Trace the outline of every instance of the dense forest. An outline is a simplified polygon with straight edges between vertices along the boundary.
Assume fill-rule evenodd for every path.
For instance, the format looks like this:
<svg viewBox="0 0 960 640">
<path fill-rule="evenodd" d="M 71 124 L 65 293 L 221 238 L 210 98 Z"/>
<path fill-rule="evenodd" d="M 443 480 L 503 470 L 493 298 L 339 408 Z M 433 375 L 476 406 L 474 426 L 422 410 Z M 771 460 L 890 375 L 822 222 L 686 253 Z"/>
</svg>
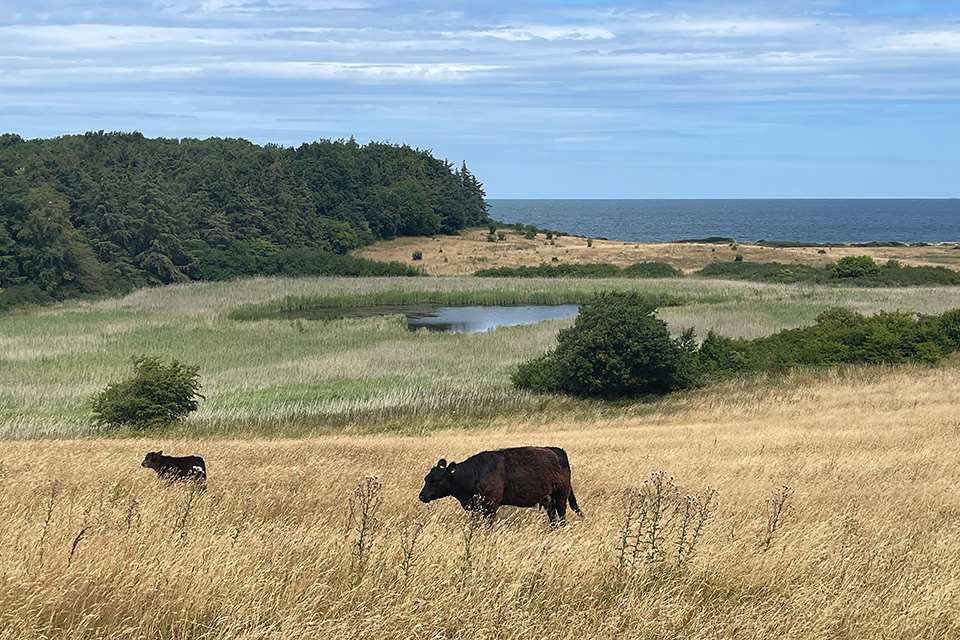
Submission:
<svg viewBox="0 0 960 640">
<path fill-rule="evenodd" d="M 148 139 L 141 134 L 98 132 L 28 141 L 15 134 L 0 135 L 0 288 L 7 303 L 61 299 L 86 294 L 121 293 L 139 286 L 260 274 L 308 275 L 321 273 L 408 274 L 408 267 L 379 265 L 345 256 L 349 250 L 395 236 L 449 233 L 489 222 L 482 185 L 464 164 L 458 168 L 426 151 L 389 143 L 321 140 L 291 149 L 275 145 L 259 146 L 243 139 Z"/>
</svg>

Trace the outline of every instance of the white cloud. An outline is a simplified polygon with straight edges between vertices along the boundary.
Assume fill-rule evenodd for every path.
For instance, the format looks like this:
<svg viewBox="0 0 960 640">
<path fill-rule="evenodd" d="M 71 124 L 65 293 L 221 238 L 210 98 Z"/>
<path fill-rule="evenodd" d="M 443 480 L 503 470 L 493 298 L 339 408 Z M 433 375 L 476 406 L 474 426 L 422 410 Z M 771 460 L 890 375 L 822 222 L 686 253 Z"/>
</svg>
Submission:
<svg viewBox="0 0 960 640">
<path fill-rule="evenodd" d="M 558 25 L 534 24 L 520 27 L 506 27 L 494 29 L 488 29 L 469 33 L 469 37 L 478 38 L 490 37 L 513 42 L 521 42 L 539 39 L 548 41 L 563 40 L 579 41 L 601 39 L 615 39 L 615 34 L 606 28 L 590 27 L 574 27 Z"/>
</svg>

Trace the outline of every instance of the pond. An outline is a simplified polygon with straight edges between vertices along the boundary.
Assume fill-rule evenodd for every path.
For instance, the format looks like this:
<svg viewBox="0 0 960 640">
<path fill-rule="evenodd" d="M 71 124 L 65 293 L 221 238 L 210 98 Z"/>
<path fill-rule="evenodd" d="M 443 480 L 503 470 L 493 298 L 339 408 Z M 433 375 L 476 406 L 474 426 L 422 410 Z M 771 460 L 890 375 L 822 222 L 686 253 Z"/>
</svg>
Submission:
<svg viewBox="0 0 960 640">
<path fill-rule="evenodd" d="M 563 319 L 576 316 L 579 312 L 579 304 L 498 306 L 443 306 L 431 304 L 415 304 L 411 305 L 376 305 L 352 308 L 319 308 L 282 312 L 281 317 L 288 319 L 325 320 L 349 317 L 368 317 L 401 314 L 405 315 L 410 331 L 425 328 L 431 331 L 473 333 L 486 331 L 498 327 L 531 324 L 547 320 Z"/>
</svg>

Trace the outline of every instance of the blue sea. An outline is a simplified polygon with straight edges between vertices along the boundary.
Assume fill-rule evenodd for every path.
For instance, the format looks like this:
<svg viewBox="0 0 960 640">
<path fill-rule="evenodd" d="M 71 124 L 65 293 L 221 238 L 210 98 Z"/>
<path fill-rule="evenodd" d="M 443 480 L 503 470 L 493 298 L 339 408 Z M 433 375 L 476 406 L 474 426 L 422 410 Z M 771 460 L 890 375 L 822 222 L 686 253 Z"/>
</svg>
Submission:
<svg viewBox="0 0 960 640">
<path fill-rule="evenodd" d="M 491 219 L 508 223 L 520 222 L 551 230 L 582 236 L 634 242 L 661 242 L 722 236 L 743 242 L 755 242 L 760 240 L 817 243 L 917 242 L 935 243 L 960 241 L 960 199 L 778 199 L 658 200 L 558 200 L 488 199 Z"/>
</svg>

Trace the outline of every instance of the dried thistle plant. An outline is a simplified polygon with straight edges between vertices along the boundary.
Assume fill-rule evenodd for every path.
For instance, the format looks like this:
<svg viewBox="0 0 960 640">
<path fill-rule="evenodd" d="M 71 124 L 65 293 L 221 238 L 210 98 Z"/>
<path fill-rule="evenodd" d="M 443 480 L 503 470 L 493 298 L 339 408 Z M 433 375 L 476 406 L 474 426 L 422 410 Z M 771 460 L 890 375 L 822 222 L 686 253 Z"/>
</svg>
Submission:
<svg viewBox="0 0 960 640">
<path fill-rule="evenodd" d="M 367 475 L 361 483 L 355 488 L 349 504 L 348 528 L 356 534 L 353 551 L 351 570 L 358 579 L 363 575 L 370 555 L 376 531 L 379 527 L 378 511 L 382 505 L 382 486 L 377 475 Z"/>
<path fill-rule="evenodd" d="M 761 548 L 764 552 L 769 549 L 776 534 L 782 526 L 784 517 L 788 507 L 788 500 L 793 495 L 793 491 L 789 486 L 783 485 L 779 489 L 774 491 L 771 497 L 765 501 L 766 509 L 766 524 L 765 533 L 761 543 Z"/>
<path fill-rule="evenodd" d="M 703 530 L 715 510 L 717 491 L 709 488 L 699 495 L 683 494 L 672 477 L 662 470 L 653 473 L 641 488 L 628 491 L 623 499 L 623 514 L 617 548 L 618 568 L 622 572 L 633 573 L 643 566 L 672 567 L 679 568 L 692 557 Z"/>
<path fill-rule="evenodd" d="M 397 528 L 399 533 L 401 555 L 399 568 L 405 582 L 409 580 L 413 566 L 423 550 L 421 540 L 426 523 L 419 519 L 408 516 L 400 520 Z"/>
</svg>

